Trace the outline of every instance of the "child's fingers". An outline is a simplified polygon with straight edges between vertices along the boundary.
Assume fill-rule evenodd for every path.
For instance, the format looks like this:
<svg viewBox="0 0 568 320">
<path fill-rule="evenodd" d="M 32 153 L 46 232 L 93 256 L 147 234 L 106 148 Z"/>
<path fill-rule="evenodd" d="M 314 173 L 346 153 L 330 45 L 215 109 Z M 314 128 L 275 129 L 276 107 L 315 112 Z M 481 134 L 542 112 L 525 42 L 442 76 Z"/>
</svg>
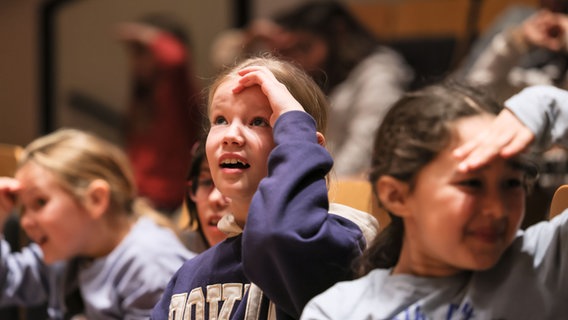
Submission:
<svg viewBox="0 0 568 320">
<path fill-rule="evenodd" d="M 513 156 L 523 151 L 532 143 L 534 139 L 534 135 L 531 131 L 526 128 L 520 128 L 517 132 L 511 142 L 502 149 L 501 154 L 504 158 L 508 158 Z"/>
<path fill-rule="evenodd" d="M 21 185 L 19 181 L 13 178 L 5 177 L 0 177 L 0 193 L 11 192 L 16 192 L 20 190 L 21 189 Z"/>
<path fill-rule="evenodd" d="M 456 149 L 453 154 L 457 158 L 461 160 L 457 169 L 463 172 L 479 168 L 498 156 L 506 157 L 511 157 L 523 151 L 533 140 L 534 136 L 530 130 L 524 126 L 513 113 L 505 108 L 493 122 L 489 128 L 475 138 Z"/>
<path fill-rule="evenodd" d="M 255 71 L 263 71 L 267 73 L 268 74 L 272 74 L 266 67 L 258 66 L 247 66 L 249 67 L 245 67 L 237 71 L 238 74 L 242 76 Z"/>
<path fill-rule="evenodd" d="M 258 85 L 279 83 L 275 76 L 266 68 L 256 66 L 252 66 L 239 70 L 238 74 L 242 77 L 239 81 L 242 85 L 247 86 Z"/>
<path fill-rule="evenodd" d="M 455 149 L 454 149 L 453 153 L 454 157 L 458 158 L 458 159 L 462 160 L 469 156 L 479 145 L 483 143 L 483 139 L 477 138 L 474 139 L 462 145 Z"/>
<path fill-rule="evenodd" d="M 286 87 L 285 85 L 278 81 L 272 72 L 268 68 L 259 66 L 253 66 L 242 69 L 238 73 L 241 77 L 238 82 L 237 86 L 232 91 L 237 94 L 247 88 L 255 85 L 259 85 L 262 91 L 266 96 L 270 103 L 273 112 L 273 116 L 270 121 L 272 126 L 279 116 L 286 112 L 295 110 L 304 111 L 303 107 L 300 104 L 292 95 Z"/>
<path fill-rule="evenodd" d="M 277 82 L 274 76 L 269 72 L 258 67 L 248 67 L 238 71 L 238 73 L 241 77 L 238 82 L 238 84 L 233 90 L 234 93 L 238 93 L 247 88 L 258 84 L 261 88 L 269 81 Z"/>
<path fill-rule="evenodd" d="M 236 93 L 241 91 L 245 88 L 250 87 L 255 85 L 259 85 L 264 93 L 270 101 L 273 107 L 279 107 L 285 105 L 297 105 L 301 111 L 303 109 L 288 90 L 285 85 L 278 81 L 272 72 L 267 67 L 252 66 L 243 69 L 239 71 L 239 75 L 241 75 L 241 79 L 239 79 L 239 85 L 232 91 Z"/>
<path fill-rule="evenodd" d="M 500 155 L 506 158 L 514 156 L 526 150 L 535 139 L 534 133 L 519 120 L 512 112 L 505 108 L 500 114 L 494 123 L 494 124 L 499 130 L 498 134 L 495 138 L 506 137 L 506 142 L 501 148 Z"/>
<path fill-rule="evenodd" d="M 502 144 L 487 140 L 483 141 L 479 140 L 474 142 L 465 149 L 465 151 L 457 152 L 463 159 L 458 166 L 458 170 L 464 172 L 478 168 L 482 166 L 497 156 L 500 152 Z"/>
<path fill-rule="evenodd" d="M 3 177 L 5 178 L 0 178 L 0 215 L 4 215 L 10 212 L 13 208 L 17 200 L 17 193 L 21 188 L 21 184 L 16 180 L 11 178 L 7 178 Z"/>
<path fill-rule="evenodd" d="M 468 160 L 470 161 L 483 155 L 486 157 L 490 157 L 492 155 L 496 155 L 500 152 L 501 148 L 507 144 L 511 138 L 507 132 L 501 132 L 501 127 L 492 126 L 491 128 L 481 133 L 471 140 L 459 147 L 455 149 L 453 153 L 455 157 L 463 161 Z"/>
</svg>

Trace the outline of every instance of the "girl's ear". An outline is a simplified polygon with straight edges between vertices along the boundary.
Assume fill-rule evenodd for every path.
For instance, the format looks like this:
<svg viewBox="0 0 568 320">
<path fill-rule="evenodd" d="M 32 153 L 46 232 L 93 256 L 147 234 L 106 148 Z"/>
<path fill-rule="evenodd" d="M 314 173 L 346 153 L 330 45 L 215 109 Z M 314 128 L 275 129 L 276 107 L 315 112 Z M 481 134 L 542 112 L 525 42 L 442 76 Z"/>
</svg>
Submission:
<svg viewBox="0 0 568 320">
<path fill-rule="evenodd" d="M 378 180 L 375 185 L 380 202 L 384 207 L 385 209 L 393 214 L 402 218 L 408 215 L 407 202 L 407 197 L 410 189 L 408 183 L 402 181 L 391 176 L 381 176 Z"/>
<path fill-rule="evenodd" d="M 107 210 L 109 206 L 110 202 L 110 192 L 111 194 L 109 183 L 101 179 L 97 179 L 92 181 L 87 189 L 85 200 L 86 207 L 93 218 L 100 218 Z"/>
<path fill-rule="evenodd" d="M 316 136 L 317 138 L 318 144 L 324 147 L 326 146 L 326 142 L 325 138 L 323 134 L 319 132 L 316 132 Z"/>
</svg>

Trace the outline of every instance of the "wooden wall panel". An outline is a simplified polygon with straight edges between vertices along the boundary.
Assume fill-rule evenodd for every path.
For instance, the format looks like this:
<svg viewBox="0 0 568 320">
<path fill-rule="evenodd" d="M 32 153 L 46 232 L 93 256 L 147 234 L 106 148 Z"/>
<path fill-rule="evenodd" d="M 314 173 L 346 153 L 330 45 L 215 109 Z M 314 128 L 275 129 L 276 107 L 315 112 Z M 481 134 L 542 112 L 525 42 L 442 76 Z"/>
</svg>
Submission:
<svg viewBox="0 0 568 320">
<path fill-rule="evenodd" d="M 348 3 L 353 12 L 381 38 L 387 40 L 406 38 L 441 37 L 462 37 L 466 35 L 466 28 L 468 13 L 473 0 L 409 0 L 405 1 L 352 2 Z M 486 29 L 500 13 L 510 5 L 519 5 L 538 6 L 538 0 L 476 0 L 482 3 L 477 30 L 482 31 Z"/>
</svg>

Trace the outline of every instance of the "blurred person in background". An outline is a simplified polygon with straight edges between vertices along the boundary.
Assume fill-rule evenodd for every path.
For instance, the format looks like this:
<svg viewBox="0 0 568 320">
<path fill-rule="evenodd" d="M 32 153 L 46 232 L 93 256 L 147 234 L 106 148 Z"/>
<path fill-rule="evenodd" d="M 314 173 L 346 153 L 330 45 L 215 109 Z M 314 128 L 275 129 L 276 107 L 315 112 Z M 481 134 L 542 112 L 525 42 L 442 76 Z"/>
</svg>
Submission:
<svg viewBox="0 0 568 320">
<path fill-rule="evenodd" d="M 185 29 L 173 16 L 162 14 L 152 14 L 138 21 L 121 23 L 118 27 L 118 37 L 124 44 L 127 51 L 130 64 L 131 84 L 131 98 L 125 125 L 125 146 L 134 170 L 135 180 L 141 196 L 148 198 L 157 209 L 169 215 L 179 209 L 184 198 L 185 186 L 185 175 L 190 158 L 191 147 L 197 140 L 201 125 L 200 121 L 199 86 L 193 72 L 191 46 Z"/>
<path fill-rule="evenodd" d="M 542 1 L 541 8 L 533 12 L 528 16 L 517 22 L 511 21 L 507 24 L 500 23 L 504 28 L 493 36 L 488 44 L 479 54 L 465 73 L 465 79 L 476 85 L 484 87 L 501 102 L 528 86 L 540 84 L 553 85 L 563 88 L 568 88 L 568 79 L 566 71 L 568 67 L 568 17 L 565 12 L 568 8 L 568 1 Z M 560 12 L 553 10 L 565 10 Z"/>
<path fill-rule="evenodd" d="M 222 195 L 215 185 L 212 179 L 208 161 L 205 154 L 204 145 L 205 138 L 203 142 L 197 143 L 194 147 L 195 152 L 193 154 L 187 177 L 187 190 L 185 198 L 183 214 L 180 218 L 181 227 L 186 229 L 181 231 L 181 237 L 185 244 L 191 251 L 199 253 L 220 242 L 228 236 L 217 227 L 218 222 L 229 212 L 228 207 L 229 207 L 230 199 Z"/>
<path fill-rule="evenodd" d="M 269 19 L 255 19 L 244 31 L 230 30 L 221 35 L 213 47 L 214 63 L 219 66 L 233 63 L 235 59 L 259 52 L 267 51 L 297 63 L 313 77 L 330 100 L 330 109 L 328 113 L 328 129 L 326 136 L 329 149 L 334 159 L 334 173 L 339 177 L 359 176 L 367 172 L 372 149 L 372 140 L 376 130 L 387 110 L 409 86 L 413 78 L 413 72 L 401 55 L 380 42 L 344 5 L 337 1 L 309 1 L 284 12 L 280 13 Z"/>
</svg>

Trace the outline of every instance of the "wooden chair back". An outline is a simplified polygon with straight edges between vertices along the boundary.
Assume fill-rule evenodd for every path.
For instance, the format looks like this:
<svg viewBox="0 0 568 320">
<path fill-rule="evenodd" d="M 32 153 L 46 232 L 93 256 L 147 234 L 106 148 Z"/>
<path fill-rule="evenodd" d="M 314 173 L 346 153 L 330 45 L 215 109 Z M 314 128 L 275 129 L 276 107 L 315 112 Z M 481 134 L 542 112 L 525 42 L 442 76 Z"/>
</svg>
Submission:
<svg viewBox="0 0 568 320">
<path fill-rule="evenodd" d="M 568 184 L 559 186 L 555 192 L 552 199 L 549 212 L 549 219 L 551 219 L 565 210 L 568 206 Z"/>
<path fill-rule="evenodd" d="M 379 221 L 380 231 L 391 221 L 387 213 L 383 209 L 379 207 L 378 202 L 374 193 L 370 182 L 366 180 L 358 178 L 346 178 L 334 181 L 331 183 L 328 194 L 329 201 L 346 205 L 371 214 Z"/>
</svg>

